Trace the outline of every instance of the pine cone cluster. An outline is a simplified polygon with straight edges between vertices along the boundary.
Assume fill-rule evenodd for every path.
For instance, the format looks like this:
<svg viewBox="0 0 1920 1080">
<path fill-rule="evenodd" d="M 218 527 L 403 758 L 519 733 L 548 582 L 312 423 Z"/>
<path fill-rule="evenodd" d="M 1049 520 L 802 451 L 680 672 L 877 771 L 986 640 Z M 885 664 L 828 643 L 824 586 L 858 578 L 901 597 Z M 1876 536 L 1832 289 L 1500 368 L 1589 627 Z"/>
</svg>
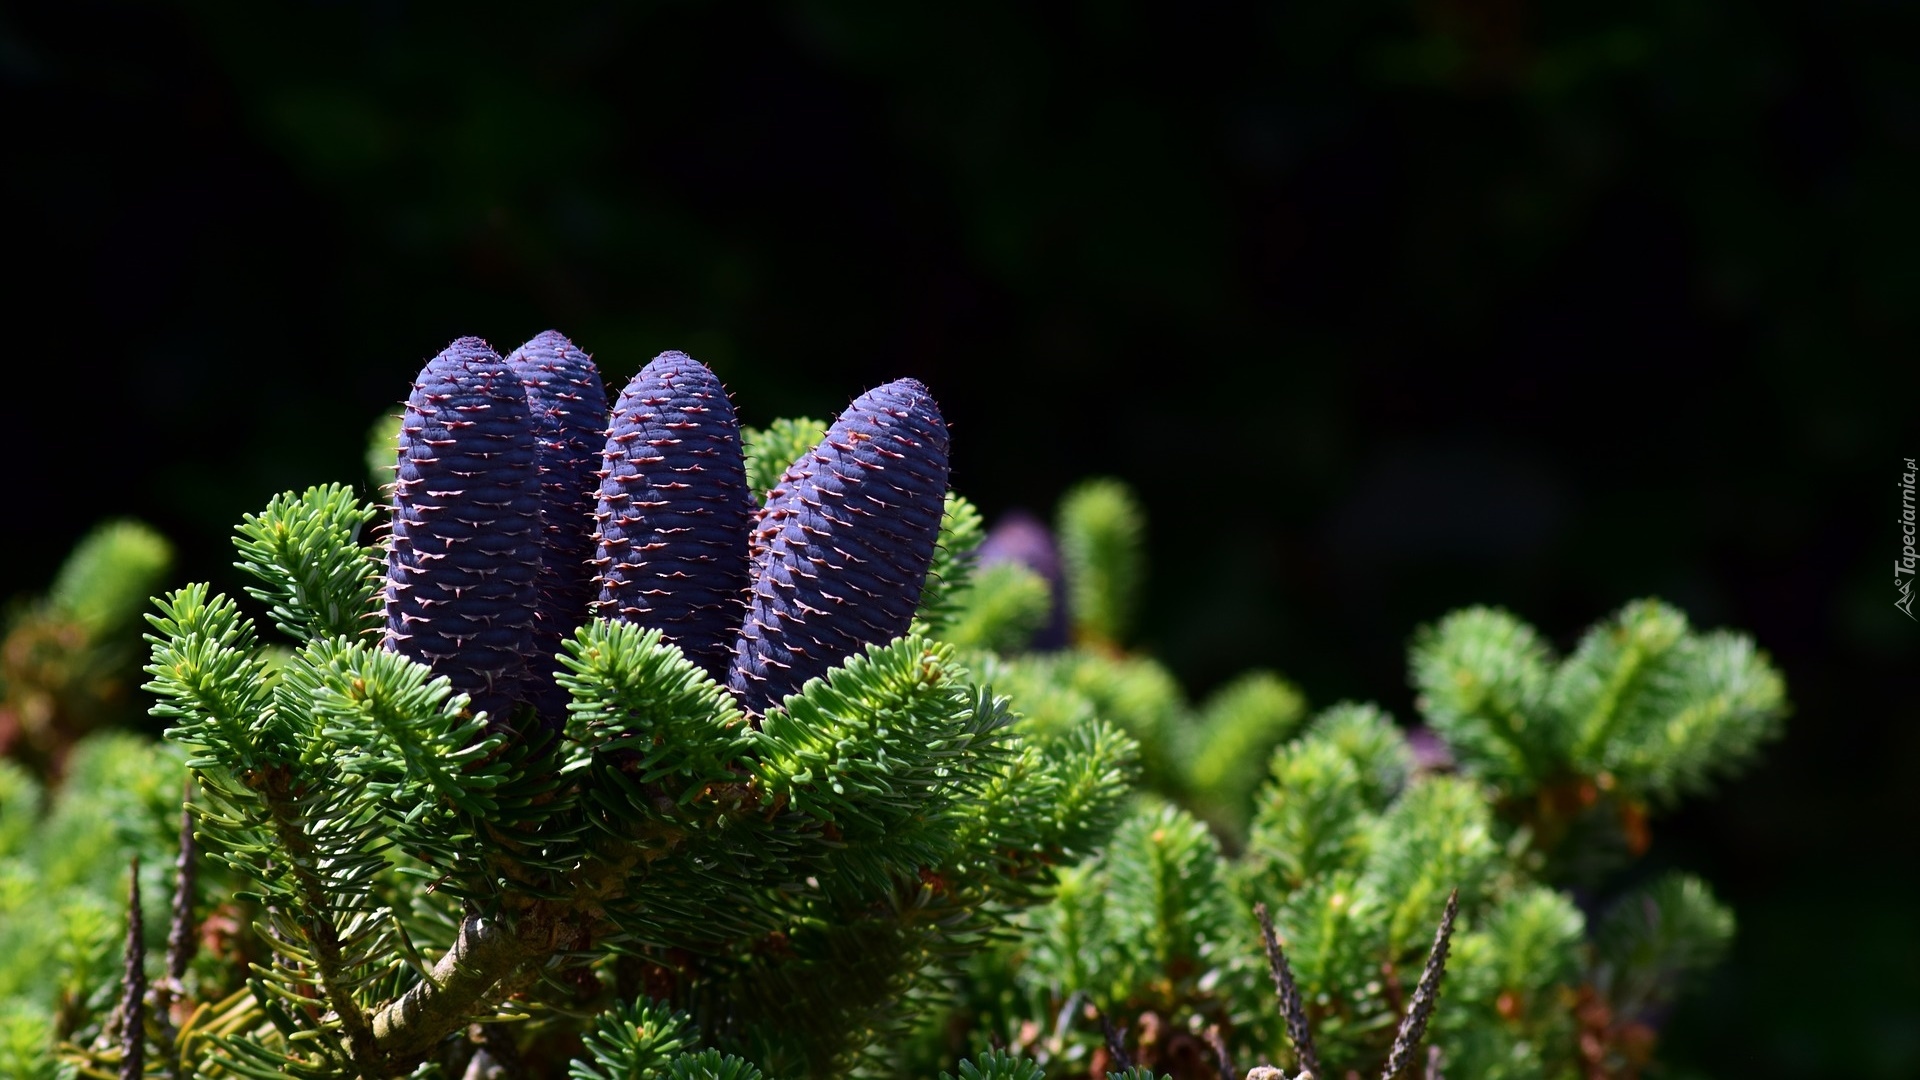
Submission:
<svg viewBox="0 0 1920 1080">
<path fill-rule="evenodd" d="M 551 729 L 565 722 L 565 694 L 554 682 L 555 652 L 577 625 L 596 615 L 654 628 L 759 716 L 866 646 L 891 640 L 909 630 L 938 538 L 949 471 L 947 426 L 925 385 L 899 379 L 860 395 L 761 503 L 747 483 L 741 433 L 731 401 L 714 372 L 682 352 L 661 353 L 631 380 L 611 407 L 592 358 L 560 334 L 548 330 L 504 358 L 478 338 L 461 338 L 427 363 L 412 389 L 400 427 L 384 594 L 386 646 L 429 666 L 499 722 L 523 707 Z"/>
</svg>

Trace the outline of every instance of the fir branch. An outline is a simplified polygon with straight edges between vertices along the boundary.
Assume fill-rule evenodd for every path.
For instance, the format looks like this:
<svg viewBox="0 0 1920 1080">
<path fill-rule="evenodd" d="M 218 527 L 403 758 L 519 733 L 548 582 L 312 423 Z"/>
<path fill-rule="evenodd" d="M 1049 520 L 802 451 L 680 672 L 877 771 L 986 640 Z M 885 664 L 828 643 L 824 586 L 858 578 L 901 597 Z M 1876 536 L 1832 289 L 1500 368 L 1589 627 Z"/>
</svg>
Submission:
<svg viewBox="0 0 1920 1080">
<path fill-rule="evenodd" d="M 1279 1000 L 1289 1039 L 1304 1073 L 1317 1077 L 1321 1075 L 1321 1069 L 1302 999 L 1280 945 L 1267 906 L 1262 902 L 1255 905 L 1254 912 L 1260 925 L 1271 974 Z"/>
<path fill-rule="evenodd" d="M 375 516 L 375 507 L 360 503 L 345 484 L 312 487 L 297 495 L 291 491 L 275 496 L 261 513 L 245 515 L 232 540 L 241 558 L 235 565 L 264 584 L 246 587 L 247 594 L 268 604 L 275 627 L 296 640 L 335 636 L 358 638 L 377 626 L 378 614 L 374 600 L 380 568 L 377 552 L 358 543 L 359 531 Z"/>
<path fill-rule="evenodd" d="M 1482 964 L 1494 975 L 1501 990 L 1512 994 L 1523 1016 L 1552 1012 L 1559 1009 L 1560 990 L 1578 978 L 1586 918 L 1567 894 L 1545 886 L 1525 885 L 1503 898 L 1491 912 L 1482 915 L 1475 921 L 1492 947 L 1490 957 L 1482 953 Z"/>
<path fill-rule="evenodd" d="M 47 595 L 47 607 L 59 617 L 79 625 L 94 643 L 108 644 L 111 636 L 136 623 L 152 592 L 163 581 L 173 560 L 172 544 L 150 527 L 133 519 L 108 521 L 92 528 L 63 563 Z"/>
<path fill-rule="evenodd" d="M 709 1050 L 696 1053 L 682 1053 L 668 1062 L 664 1080 L 763 1080 L 763 1074 L 755 1065 L 743 1059 L 722 1054 L 718 1051 Z"/>
<path fill-rule="evenodd" d="M 517 925 L 505 919 L 472 915 L 463 920 L 452 948 L 441 957 L 428 977 L 379 1009 L 367 1026 L 367 1034 L 379 1053 L 394 1062 L 416 1058 L 431 1049 L 442 1037 L 461 1028 L 478 1013 L 497 985 L 522 965 L 546 955 L 539 932 L 543 919 L 524 919 Z M 550 945 L 555 949 L 578 944 L 573 938 L 556 935 Z"/>
<path fill-rule="evenodd" d="M 1655 600 L 1631 603 L 1609 620 L 1590 630 L 1556 676 L 1553 692 L 1555 704 L 1568 719 L 1574 734 L 1572 753 L 1574 764 L 1592 769 L 1602 762 L 1605 750 L 1618 729 L 1635 735 L 1660 712 L 1672 680 L 1670 673 L 1674 651 L 1684 641 L 1688 628 L 1684 614 Z"/>
<path fill-rule="evenodd" d="M 1034 807 L 1049 816 L 1052 829 L 1051 843 L 1063 856 L 1078 857 L 1104 846 L 1121 821 L 1127 798 L 1139 773 L 1139 749 L 1136 742 L 1114 726 L 1095 719 L 1077 727 L 1062 738 L 1047 740 L 1042 754 L 1059 780 L 1057 792 L 1045 807 Z"/>
<path fill-rule="evenodd" d="M 367 802 L 381 802 L 403 815 L 416 807 L 441 801 L 482 819 L 498 812 L 492 792 L 506 780 L 504 763 L 494 757 L 505 736 L 487 736 L 486 721 L 466 713 L 467 698 L 454 694 L 448 678 L 436 676 L 423 664 L 365 642 L 330 638 L 312 641 L 285 664 L 274 692 L 275 706 L 290 717 L 306 717 L 321 743 L 336 748 L 335 759 L 343 776 L 365 781 Z"/>
<path fill-rule="evenodd" d="M 1270 866 L 1279 879 L 1274 883 L 1291 892 L 1311 879 L 1334 870 L 1352 867 L 1365 849 L 1366 825 L 1370 819 L 1358 770 L 1352 760 L 1328 739 L 1308 738 L 1282 747 L 1273 757 L 1271 784 L 1260 794 L 1247 851 L 1255 866 Z"/>
<path fill-rule="evenodd" d="M 694 1046 L 697 1036 L 690 1017 L 649 998 L 641 997 L 615 1007 L 602 1014 L 582 1037 L 583 1048 L 593 1057 L 591 1062 L 576 1058 L 569 1065 L 571 1080 L 625 1080 L 657 1074 L 673 1056 Z"/>
<path fill-rule="evenodd" d="M 1618 1016 L 1629 1017 L 1671 1001 L 1680 987 L 1719 961 L 1731 942 L 1735 925 L 1732 911 L 1718 901 L 1704 881 L 1691 875 L 1670 872 L 1616 900 L 1601 920 L 1596 933 L 1597 962 L 1593 971 L 1595 984 Z"/>
<path fill-rule="evenodd" d="M 1658 801 L 1704 790 L 1714 776 L 1728 774 L 1748 762 L 1762 742 L 1777 735 L 1786 709 L 1784 681 L 1749 637 L 1726 633 L 1690 636 L 1678 651 L 1675 689 L 1660 717 L 1637 737 L 1608 748 L 1606 759 L 1623 783 Z"/>
<path fill-rule="evenodd" d="M 1080 858 L 1107 843 L 1123 816 L 1136 768 L 1134 742 L 1108 724 L 1092 721 L 1060 738 L 1014 736 L 1008 743 L 1009 758 L 960 809 L 969 819 L 960 831 L 960 848 L 967 853 L 961 865 L 995 868 L 993 887 L 1002 891 L 1002 901 L 1018 906 L 1042 899 L 1041 887 L 1052 883 L 1054 866 Z"/>
<path fill-rule="evenodd" d="M 201 756 L 187 763 L 197 769 L 214 763 L 242 775 L 287 761 L 292 740 L 265 708 L 264 663 L 256 654 L 257 643 L 252 621 L 241 617 L 232 601 L 199 582 L 174 591 L 156 601 L 160 614 L 147 616 L 158 633 L 145 635 L 152 646 L 152 661 L 144 670 L 155 678 L 143 687 L 160 699 L 151 711 L 155 716 L 180 721 L 167 731 L 167 737 L 200 749 Z"/>
<path fill-rule="evenodd" d="M 922 630 L 965 649 L 1016 651 L 1024 648 L 1046 621 L 1052 598 L 1049 583 L 1036 572 L 1018 562 L 1007 561 L 981 566 L 972 572 L 962 589 L 941 592 L 943 597 L 951 596 L 951 611 L 942 628 L 931 629 L 925 621 L 918 624 Z"/>
<path fill-rule="evenodd" d="M 1423 1036 L 1436 1001 L 1439 985 L 1444 973 L 1448 957 L 1449 946 L 1458 909 L 1459 893 L 1457 888 L 1450 893 L 1424 969 L 1407 1012 L 1399 1027 L 1381 1080 L 1393 1080 L 1412 1064 L 1413 1054 Z"/>
<path fill-rule="evenodd" d="M 1034 909 L 1030 921 L 1036 932 L 1029 966 L 1048 995 L 1056 997 L 1072 988 L 1066 1006 L 1057 1013 L 1054 1042 L 1061 1042 L 1082 1001 L 1096 997 L 1103 1000 L 1122 1000 L 1130 988 L 1110 960 L 1118 955 L 1107 919 L 1106 882 L 1096 862 L 1062 870 L 1048 903 Z"/>
<path fill-rule="evenodd" d="M 1373 810 L 1382 810 L 1400 793 L 1413 773 L 1414 759 L 1412 750 L 1390 715 L 1375 705 L 1343 702 L 1323 711 L 1309 724 L 1308 738 L 1325 742 L 1336 748 L 1353 763 L 1358 775 L 1362 800 Z"/>
<path fill-rule="evenodd" d="M 786 929 L 755 954 L 733 964 L 722 965 L 715 978 L 693 995 L 692 1010 L 707 1032 L 744 1051 L 748 1049 L 774 1073 L 825 1078 L 851 1075 L 879 1068 L 881 1049 L 906 1037 L 906 1006 L 957 934 L 964 935 L 967 910 L 944 904 L 915 877 L 895 881 L 885 894 L 849 896 L 811 889 Z"/>
<path fill-rule="evenodd" d="M 948 647 L 908 636 L 885 646 L 873 646 L 785 700 L 785 708 L 768 713 L 753 743 L 755 775 L 767 801 L 784 800 L 793 810 L 834 826 L 849 843 L 833 860 L 838 873 L 878 886 L 892 873 L 943 861 L 954 842 L 949 820 L 956 802 L 976 791 L 991 763 L 1007 754 L 1003 732 L 1010 719 L 1005 701 L 969 686 Z"/>
<path fill-rule="evenodd" d="M 1468 770 L 1510 790 L 1531 790 L 1551 774 L 1566 736 L 1552 727 L 1543 705 L 1550 679 L 1551 651 L 1532 627 L 1502 609 L 1478 607 L 1452 613 L 1435 625 L 1421 628 L 1415 635 L 1410 655 L 1413 683 L 1419 694 L 1417 705 L 1431 726 L 1444 737 Z"/>
<path fill-rule="evenodd" d="M 1110 911 L 1109 920 L 1122 971 L 1128 972 L 1129 999 L 1145 995 L 1166 1010 L 1207 996 L 1201 988 L 1212 980 L 1232 981 L 1229 965 L 1236 954 L 1229 946 L 1239 919 L 1230 906 L 1222 875 L 1225 865 L 1219 842 L 1201 821 L 1173 805 L 1145 806 L 1119 826 L 1102 862 Z"/>
<path fill-rule="evenodd" d="M 335 911 L 351 911 L 357 889 L 341 887 L 357 884 L 350 875 L 363 878 L 368 874 L 365 855 L 356 865 L 342 866 L 338 856 L 350 853 L 369 829 L 365 821 L 319 817 L 335 844 L 317 845 L 309 824 L 315 820 L 302 800 L 274 785 L 263 792 L 274 832 L 285 857 L 284 873 L 293 880 L 300 911 L 295 925 L 312 949 L 313 978 L 346 1038 L 355 1064 L 364 1071 L 383 1076 L 391 1064 L 374 1039 L 374 1033 L 352 990 L 351 957 L 334 921 Z M 294 944 L 283 939 L 282 946 Z"/>
<path fill-rule="evenodd" d="M 959 1075 L 957 1080 L 1043 1080 L 1044 1072 L 1038 1062 L 996 1050 L 989 1050 L 979 1055 L 977 1063 L 973 1060 L 963 1060 L 958 1064 Z M 951 1074 L 942 1072 L 939 1080 L 956 1080 Z"/>
<path fill-rule="evenodd" d="M 1434 905 L 1455 888 L 1476 901 L 1503 863 L 1503 852 L 1495 837 L 1491 810 L 1480 787 L 1460 777 L 1434 776 L 1414 785 L 1372 825 L 1372 853 L 1362 881 L 1366 890 L 1386 908 L 1385 941 L 1388 957 L 1395 959 L 1416 948 Z"/>
<path fill-rule="evenodd" d="M 1263 670 L 1243 674 L 1216 692 L 1201 709 L 1191 738 L 1192 748 L 1183 756 L 1182 785 L 1202 804 L 1210 820 L 1226 823 L 1236 836 L 1243 834 L 1250 814 L 1252 796 L 1263 779 L 1274 749 L 1298 727 L 1306 712 L 1306 702 L 1300 691 L 1272 672 Z"/>
<path fill-rule="evenodd" d="M 1081 642 L 1119 648 L 1129 633 L 1144 572 L 1144 516 L 1130 488 L 1116 479 L 1086 480 L 1061 499 L 1058 521 L 1058 533 L 1075 636 Z"/>
<path fill-rule="evenodd" d="M 627 773 L 644 785 L 675 777 L 690 791 L 704 783 L 732 777 L 729 768 L 742 751 L 748 728 L 735 700 L 706 672 L 693 663 L 657 629 L 646 629 L 629 622 L 596 619 L 580 627 L 562 647 L 560 683 L 573 697 L 567 727 L 570 736 L 595 753 L 623 755 Z"/>
<path fill-rule="evenodd" d="M 1178 791 L 1182 769 L 1179 763 L 1190 721 L 1184 693 L 1167 668 L 1149 658 L 1112 656 L 1096 650 L 1077 650 L 1052 657 L 1024 658 L 1010 666 L 1035 668 L 1036 673 L 1063 686 L 1091 705 L 1091 713 L 1119 726 L 1139 742 L 1144 784 L 1151 790 Z M 1023 705 L 1034 701 L 1033 696 L 1024 696 Z"/>
<path fill-rule="evenodd" d="M 470 913 L 459 922 L 451 944 L 425 976 L 375 1010 L 369 1025 L 380 1051 L 397 1063 L 416 1060 L 445 1036 L 492 1012 L 492 1003 L 505 996 L 532 965 L 585 948 L 589 943 L 607 938 L 614 929 L 607 920 L 609 906 L 629 889 L 629 880 L 640 859 L 639 849 L 627 848 L 616 856 L 583 862 L 568 881 L 565 895 L 541 895 L 525 889 L 497 896 L 499 911 Z"/>
</svg>

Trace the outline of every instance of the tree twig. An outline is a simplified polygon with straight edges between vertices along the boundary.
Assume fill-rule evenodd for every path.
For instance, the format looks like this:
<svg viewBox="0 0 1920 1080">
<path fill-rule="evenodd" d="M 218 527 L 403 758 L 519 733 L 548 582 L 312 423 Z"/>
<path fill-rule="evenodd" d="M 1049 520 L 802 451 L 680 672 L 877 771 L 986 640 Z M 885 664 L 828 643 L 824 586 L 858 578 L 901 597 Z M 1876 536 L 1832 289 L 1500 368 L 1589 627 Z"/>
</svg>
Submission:
<svg viewBox="0 0 1920 1080">
<path fill-rule="evenodd" d="M 168 978 L 176 985 L 184 976 L 196 949 L 196 939 L 192 910 L 197 878 L 198 848 L 193 829 L 192 807 L 183 804 L 179 855 L 176 861 L 176 886 L 171 909 L 172 921 L 169 934 L 166 962 Z M 189 777 L 187 784 L 190 792 L 192 782 Z"/>
<path fill-rule="evenodd" d="M 1124 1047 L 1124 1030 L 1116 1028 L 1105 1012 L 1096 1005 L 1095 1012 L 1102 1029 L 1108 1051 L 1119 1071 L 1125 1071 L 1132 1068 L 1133 1062 Z"/>
<path fill-rule="evenodd" d="M 1458 909 L 1458 891 L 1457 887 L 1450 894 L 1423 972 L 1397 1034 L 1381 1080 L 1393 1080 L 1412 1064 L 1415 1049 L 1423 1036 L 1435 1003 L 1449 953 L 1450 939 Z M 1430 1059 L 1429 1073 L 1434 1065 Z"/>
<path fill-rule="evenodd" d="M 121 1011 L 121 1041 L 120 1080 L 142 1080 L 144 1071 L 146 982 L 144 970 L 145 951 L 143 940 L 144 931 L 138 878 L 139 860 L 136 854 L 131 861 L 132 872 L 129 899 L 124 976 L 124 993 Z"/>
<path fill-rule="evenodd" d="M 1319 1078 L 1322 1073 L 1302 1001 L 1288 964 L 1280 947 L 1270 914 L 1264 903 L 1256 903 L 1255 913 L 1261 927 L 1271 973 L 1280 1002 L 1289 1038 L 1293 1044 L 1302 1070 Z"/>
<path fill-rule="evenodd" d="M 1204 1034 L 1204 1039 L 1216 1054 L 1216 1066 L 1221 1080 L 1240 1080 L 1233 1065 L 1230 1053 L 1217 1023 L 1208 1026 Z"/>
<path fill-rule="evenodd" d="M 525 963 L 548 953 L 525 940 L 505 920 L 469 914 L 462 922 L 452 946 L 433 967 L 430 976 L 378 1010 L 371 1021 L 371 1034 L 382 1052 L 390 1058 L 403 1059 L 427 1052 L 445 1035 L 466 1025 L 476 1007 L 499 982 Z"/>
</svg>

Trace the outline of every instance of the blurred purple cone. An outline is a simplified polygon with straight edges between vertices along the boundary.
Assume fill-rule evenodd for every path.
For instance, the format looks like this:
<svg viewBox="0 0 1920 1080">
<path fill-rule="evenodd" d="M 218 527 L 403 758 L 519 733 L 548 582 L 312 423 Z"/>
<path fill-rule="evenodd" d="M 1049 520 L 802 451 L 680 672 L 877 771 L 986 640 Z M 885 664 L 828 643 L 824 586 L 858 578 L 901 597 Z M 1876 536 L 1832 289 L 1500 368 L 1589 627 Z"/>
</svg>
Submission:
<svg viewBox="0 0 1920 1080">
<path fill-rule="evenodd" d="M 1047 620 L 1036 632 L 1028 647 L 1034 650 L 1052 651 L 1065 648 L 1068 640 L 1068 617 L 1061 559 L 1051 531 L 1030 513 L 1017 508 L 1007 511 L 995 524 L 976 550 L 976 566 L 981 567 L 1008 562 L 1025 566 L 1047 581 L 1051 600 Z"/>
<path fill-rule="evenodd" d="M 1416 771 L 1422 773 L 1450 772 L 1455 768 L 1456 762 L 1450 747 L 1438 733 L 1423 723 L 1407 729 L 1405 737 L 1412 754 Z"/>
</svg>

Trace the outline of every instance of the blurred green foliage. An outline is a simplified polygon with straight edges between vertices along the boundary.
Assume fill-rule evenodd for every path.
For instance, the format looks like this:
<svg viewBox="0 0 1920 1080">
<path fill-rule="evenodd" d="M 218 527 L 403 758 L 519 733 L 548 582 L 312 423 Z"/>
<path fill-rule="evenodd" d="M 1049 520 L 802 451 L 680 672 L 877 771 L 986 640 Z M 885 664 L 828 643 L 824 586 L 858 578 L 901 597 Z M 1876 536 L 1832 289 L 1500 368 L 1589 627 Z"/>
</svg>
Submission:
<svg viewBox="0 0 1920 1080">
<path fill-rule="evenodd" d="M 1092 1009 L 1122 1027 L 1133 1060 L 1180 1078 L 1215 1075 L 1215 1036 L 1240 1069 L 1259 1061 L 1306 1067 L 1282 1033 L 1282 1011 L 1268 989 L 1252 910 L 1270 906 L 1324 1066 L 1376 1075 L 1387 1059 L 1448 895 L 1457 890 L 1460 911 L 1432 1035 L 1450 1075 L 1490 1078 L 1638 1077 L 1660 1067 L 1657 1044 L 1669 1010 L 1726 954 L 1734 915 L 1696 876 L 1633 866 L 1650 846 L 1650 814 L 1740 769 L 1778 732 L 1786 707 L 1782 677 L 1744 635 L 1695 632 L 1672 606 L 1636 601 L 1593 629 L 1564 661 L 1511 613 L 1466 608 L 1414 634 L 1409 660 L 1429 748 L 1421 754 L 1388 713 L 1373 705 L 1337 703 L 1307 720 L 1304 696 L 1273 673 L 1250 672 L 1196 708 L 1156 659 L 1119 648 L 1128 628 L 1111 615 L 1141 582 L 1143 521 L 1125 485 L 1106 479 L 1083 485 L 1063 499 L 1057 519 L 1065 582 L 1081 644 L 1065 652 L 1005 654 L 976 662 L 1042 730 L 1091 714 L 1112 720 L 1140 742 L 1146 794 L 1097 859 L 1064 873 L 1051 902 L 1022 916 L 1033 935 L 973 961 L 952 984 L 959 1011 L 923 1034 L 933 1058 L 1003 1045 L 1036 1058 L 1056 1076 L 1102 1075 L 1110 1060 Z"/>
<path fill-rule="evenodd" d="M 173 565 L 172 544 L 148 526 L 126 519 L 96 525 L 66 558 L 45 597 L 13 604 L 0 639 L 0 760 L 11 757 L 42 777 L 58 774 L 73 743 L 95 728 L 136 723 L 144 708 L 135 688 L 141 615 L 151 595 L 163 584 Z"/>
<path fill-rule="evenodd" d="M 0 1077 L 51 1076 L 57 1041 L 85 1043 L 96 1037 L 119 998 L 130 859 L 138 856 L 146 942 L 154 959 L 149 974 L 157 978 L 170 924 L 169 909 L 186 771 L 179 751 L 127 733 L 99 733 L 80 742 L 70 754 L 62 783 L 51 794 L 21 766 L 0 758 Z"/>
</svg>

